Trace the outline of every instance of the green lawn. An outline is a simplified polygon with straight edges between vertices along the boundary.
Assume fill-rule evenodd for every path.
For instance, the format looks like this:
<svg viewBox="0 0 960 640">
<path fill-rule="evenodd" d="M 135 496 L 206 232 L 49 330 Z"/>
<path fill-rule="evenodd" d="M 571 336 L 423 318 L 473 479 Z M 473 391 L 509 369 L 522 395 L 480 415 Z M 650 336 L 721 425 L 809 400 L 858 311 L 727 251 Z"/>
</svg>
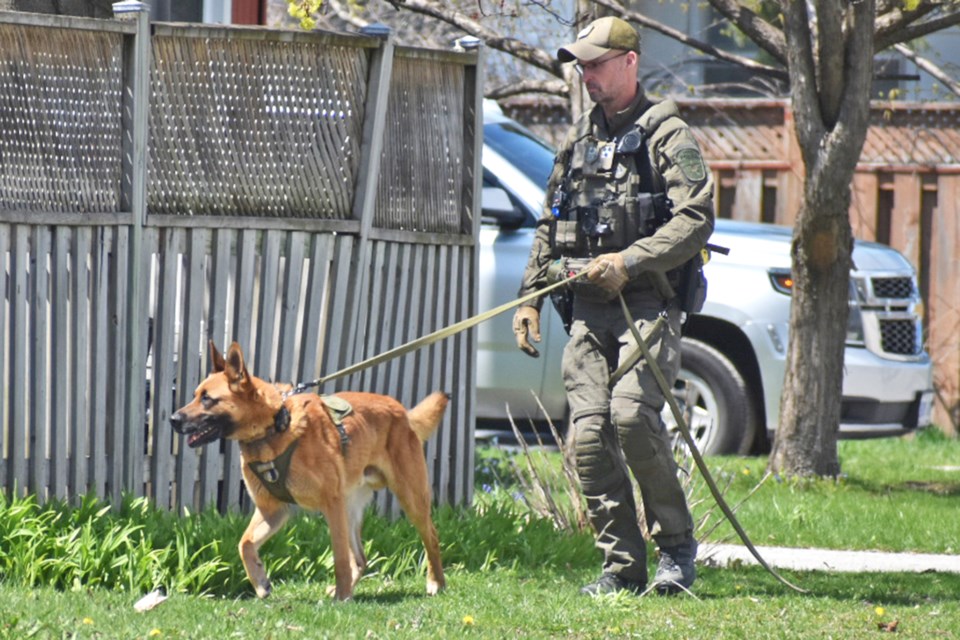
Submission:
<svg viewBox="0 0 960 640">
<path fill-rule="evenodd" d="M 89 499 L 80 509 L 40 508 L 28 500 L 4 501 L 0 509 L 0 638 L 433 638 L 867 638 L 894 630 L 901 638 L 960 638 L 960 574 L 831 574 L 820 572 L 784 572 L 787 578 L 810 592 L 794 593 L 758 567 L 703 568 L 693 594 L 670 598 L 623 595 L 593 599 L 579 596 L 578 587 L 596 576 L 599 560 L 589 532 L 562 530 L 530 510 L 546 500 L 535 495 L 544 483 L 556 506 L 574 523 L 576 497 L 568 495 L 558 455 L 534 456 L 539 486 L 525 471 L 527 460 L 484 449 L 478 459 L 478 498 L 473 509 L 438 508 L 437 519 L 447 571 L 448 589 L 438 597 L 426 598 L 419 542 L 408 523 L 370 516 L 364 530 L 373 567 L 350 603 L 334 603 L 323 594 L 332 577 L 325 527 L 317 517 L 300 516 L 265 546 L 262 554 L 274 579 L 274 593 L 266 602 L 253 599 L 234 550 L 246 517 L 208 513 L 178 518 L 130 500 L 118 514 Z M 844 478 L 801 482 L 768 480 L 738 509 L 741 521 L 756 543 L 952 553 L 957 544 L 960 442 L 926 435 L 918 438 L 840 443 Z M 715 458 L 708 460 L 732 504 L 749 494 L 763 474 L 765 459 Z M 710 527 L 716 513 L 696 476 L 689 486 L 696 516 Z M 137 614 L 132 606 L 144 593 L 161 584 L 170 588 L 170 598 L 152 611 Z M 731 530 L 722 524 L 709 539 L 727 538 Z"/>
</svg>

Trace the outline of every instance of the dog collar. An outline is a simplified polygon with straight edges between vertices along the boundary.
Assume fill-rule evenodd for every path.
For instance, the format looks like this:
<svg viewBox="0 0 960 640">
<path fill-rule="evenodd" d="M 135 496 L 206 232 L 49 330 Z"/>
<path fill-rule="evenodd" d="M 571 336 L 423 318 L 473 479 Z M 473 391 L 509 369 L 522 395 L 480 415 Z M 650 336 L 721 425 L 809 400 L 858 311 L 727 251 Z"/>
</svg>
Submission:
<svg viewBox="0 0 960 640">
<path fill-rule="evenodd" d="M 280 433 L 284 431 L 289 427 L 290 421 L 290 414 L 285 404 L 283 404 L 274 417 L 274 424 L 273 428 L 275 433 Z"/>
</svg>

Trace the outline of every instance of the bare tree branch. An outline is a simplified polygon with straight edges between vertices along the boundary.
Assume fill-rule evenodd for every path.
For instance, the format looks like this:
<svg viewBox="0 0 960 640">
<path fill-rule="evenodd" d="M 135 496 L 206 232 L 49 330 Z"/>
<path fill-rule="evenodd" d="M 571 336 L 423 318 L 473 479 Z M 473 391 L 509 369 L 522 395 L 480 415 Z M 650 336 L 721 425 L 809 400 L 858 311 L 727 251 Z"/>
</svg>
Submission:
<svg viewBox="0 0 960 640">
<path fill-rule="evenodd" d="M 936 8 L 927 3 L 919 4 L 915 9 L 906 12 L 902 4 L 893 4 L 887 7 L 882 11 L 878 11 L 875 28 L 878 37 L 886 37 L 886 34 L 894 33 L 903 29 L 907 26 L 934 11 Z"/>
<path fill-rule="evenodd" d="M 565 98 L 569 98 L 569 87 L 565 82 L 557 80 L 547 80 L 543 81 L 527 80 L 522 81 L 505 85 L 488 90 L 485 94 L 486 97 L 498 100 L 518 95 L 536 93 L 543 94 Z"/>
<path fill-rule="evenodd" d="M 617 3 L 612 0 L 591 0 L 596 4 L 618 12 L 624 19 L 642 25 L 714 58 L 735 64 L 758 73 L 766 74 L 779 79 L 787 79 L 787 74 L 785 70 L 763 64 L 751 59 L 718 49 L 707 43 L 691 37 L 685 33 L 651 19 L 637 12 L 625 10 Z"/>
<path fill-rule="evenodd" d="M 921 69 L 926 72 L 942 84 L 949 90 L 956 95 L 960 96 L 960 83 L 955 80 L 947 74 L 938 66 L 931 61 L 918 55 L 915 51 L 903 44 L 897 44 L 893 47 L 905 57 L 913 62 Z"/>
<path fill-rule="evenodd" d="M 487 46 L 509 54 L 535 67 L 546 71 L 560 79 L 564 76 L 559 62 L 550 55 L 541 49 L 536 48 L 516 39 L 505 37 L 485 27 L 463 13 L 448 7 L 446 3 L 429 0 L 406 0 L 402 6 L 409 10 L 436 18 L 453 25 L 467 33 L 482 39 Z"/>
<path fill-rule="evenodd" d="M 818 92 L 820 96 L 820 114 L 829 128 L 833 128 L 837 121 L 840 105 L 843 99 L 843 91 L 846 80 L 846 72 L 847 56 L 843 54 L 849 45 L 848 41 L 850 34 L 843 28 L 846 17 L 844 8 L 833 0 L 815 0 L 814 7 L 817 25 L 816 59 L 817 63 Z"/>
<path fill-rule="evenodd" d="M 960 24 L 960 7 L 954 2 L 952 11 L 922 22 L 910 24 L 899 29 L 893 29 L 877 36 L 875 40 L 875 50 L 880 51 L 897 44 L 911 41 L 955 25 Z"/>
<path fill-rule="evenodd" d="M 806 2 L 799 0 L 784 2 L 785 31 L 790 76 L 793 111 L 819 115 L 820 110 L 816 82 L 816 70 L 810 18 Z M 816 159 L 811 155 L 818 146 L 824 135 L 822 120 L 818 117 L 805 118 L 806 127 L 798 120 L 796 124 L 797 134 L 805 164 L 810 167 Z"/>
<path fill-rule="evenodd" d="M 830 135 L 834 137 L 838 148 L 862 148 L 869 124 L 870 111 L 869 106 L 869 96 L 874 74 L 873 55 L 856 55 L 855 52 L 866 51 L 873 51 L 875 12 L 875 0 L 862 0 L 845 6 L 845 48 L 842 56 L 843 68 L 840 109 L 837 115 L 836 126 L 832 122 Z M 831 164 L 846 162 L 839 154 L 834 154 Z M 836 167 L 836 171 L 832 168 L 827 169 L 835 175 L 844 175 L 841 167 Z M 867 95 L 867 99 L 860 98 Z"/>
<path fill-rule="evenodd" d="M 752 11 L 735 0 L 709 0 L 711 6 L 730 21 L 758 46 L 782 64 L 786 64 L 785 40 L 782 30 L 775 27 Z"/>
</svg>

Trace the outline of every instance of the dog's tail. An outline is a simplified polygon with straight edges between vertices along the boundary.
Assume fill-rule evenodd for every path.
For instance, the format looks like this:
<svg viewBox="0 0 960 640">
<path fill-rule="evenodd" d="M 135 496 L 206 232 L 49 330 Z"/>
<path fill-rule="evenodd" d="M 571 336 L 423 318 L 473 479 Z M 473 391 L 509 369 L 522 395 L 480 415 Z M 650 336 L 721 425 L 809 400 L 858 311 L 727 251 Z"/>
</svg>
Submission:
<svg viewBox="0 0 960 640">
<path fill-rule="evenodd" d="M 449 395 L 444 392 L 437 391 L 431 394 L 414 407 L 408 410 L 408 417 L 411 427 L 421 441 L 425 442 L 436 430 L 440 423 L 449 401 Z"/>
</svg>

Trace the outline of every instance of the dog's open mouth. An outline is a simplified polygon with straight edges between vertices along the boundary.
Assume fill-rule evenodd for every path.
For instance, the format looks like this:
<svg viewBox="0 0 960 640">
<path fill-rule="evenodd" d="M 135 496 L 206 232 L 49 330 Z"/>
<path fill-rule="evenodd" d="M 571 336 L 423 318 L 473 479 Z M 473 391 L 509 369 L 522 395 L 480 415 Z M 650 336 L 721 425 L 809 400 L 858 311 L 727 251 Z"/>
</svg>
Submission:
<svg viewBox="0 0 960 640">
<path fill-rule="evenodd" d="M 212 441 L 219 439 L 221 433 L 221 429 L 219 425 L 205 425 L 199 430 L 188 437 L 187 443 L 190 448 L 195 448 L 206 444 Z"/>
</svg>

